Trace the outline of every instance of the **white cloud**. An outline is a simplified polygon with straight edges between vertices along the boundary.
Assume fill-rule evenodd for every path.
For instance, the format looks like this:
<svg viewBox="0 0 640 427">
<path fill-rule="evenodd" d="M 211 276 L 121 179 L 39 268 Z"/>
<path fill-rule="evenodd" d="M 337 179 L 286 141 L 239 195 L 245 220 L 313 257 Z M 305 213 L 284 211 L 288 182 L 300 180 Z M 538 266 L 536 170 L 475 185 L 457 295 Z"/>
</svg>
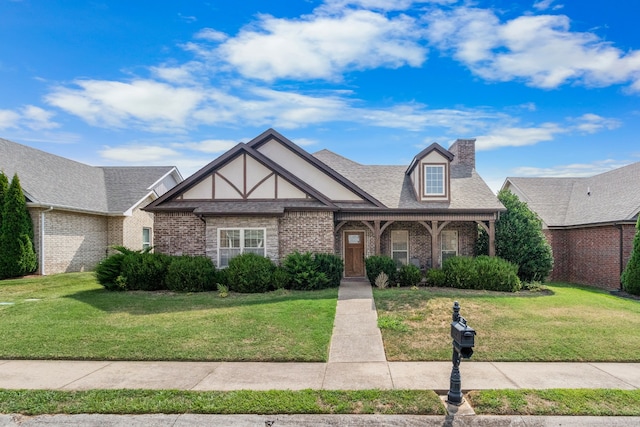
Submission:
<svg viewBox="0 0 640 427">
<path fill-rule="evenodd" d="M 633 91 L 640 88 L 640 50 L 624 52 L 592 33 L 570 31 L 569 17 L 562 15 L 536 15 L 522 16 L 502 23 L 493 11 L 464 7 L 447 12 L 439 10 L 424 16 L 428 26 L 427 33 L 431 42 L 441 49 L 452 52 L 454 57 L 469 67 L 474 73 L 488 80 L 508 81 L 521 78 L 530 86 L 545 88 L 555 88 L 571 81 L 588 86 L 605 86 L 613 84 L 630 84 Z"/>
<path fill-rule="evenodd" d="M 296 138 L 292 141 L 294 142 L 298 145 L 304 147 L 313 146 L 311 145 L 315 145 L 319 142 L 317 140 L 306 138 Z"/>
<path fill-rule="evenodd" d="M 519 167 L 513 169 L 513 176 L 532 177 L 588 177 L 602 173 L 625 166 L 630 163 L 608 159 L 606 160 L 598 161 L 591 163 L 580 163 L 560 165 L 545 168 L 529 167 Z"/>
<path fill-rule="evenodd" d="M 227 140 L 218 140 L 212 139 L 198 142 L 194 142 L 178 143 L 172 144 L 173 147 L 178 148 L 186 148 L 190 150 L 207 153 L 220 153 L 225 152 L 237 145 L 238 143 L 237 141 Z"/>
<path fill-rule="evenodd" d="M 217 54 L 244 76 L 267 81 L 284 78 L 295 79 L 319 79 L 338 80 L 346 70 L 361 70 L 381 67 L 396 68 L 407 65 L 417 67 L 426 60 L 426 49 L 418 43 L 420 31 L 414 19 L 405 15 L 389 18 L 382 14 L 364 10 L 346 9 L 340 16 L 320 15 L 309 15 L 296 20 L 281 19 L 266 15 L 261 16 L 257 23 L 242 30 L 236 37 L 228 39 L 216 49 Z"/>
<path fill-rule="evenodd" d="M 59 87 L 46 96 L 46 101 L 51 104 L 79 117 L 93 125 L 113 127 L 124 127 L 134 122 L 150 130 L 168 130 L 182 128 L 186 125 L 186 121 L 203 98 L 202 91 L 192 87 L 176 87 L 150 80 L 136 80 L 129 83 L 99 80 L 82 80 L 74 82 L 78 88 Z"/>
<path fill-rule="evenodd" d="M 52 120 L 54 113 L 32 105 L 27 105 L 20 108 L 16 111 L 10 110 L 0 110 L 0 130 L 12 128 L 15 129 L 23 129 L 35 131 L 39 131 L 57 128 L 60 125 Z"/>
<path fill-rule="evenodd" d="M 619 120 L 602 117 L 595 114 L 589 113 L 581 116 L 574 120 L 576 123 L 575 128 L 580 132 L 592 134 L 598 132 L 602 130 L 610 130 L 615 129 L 621 126 L 621 122 Z"/>
<path fill-rule="evenodd" d="M 12 110 L 0 110 L 0 129 L 2 130 L 10 128 L 14 128 L 18 127 L 18 122 L 20 119 L 20 115 Z"/>
<path fill-rule="evenodd" d="M 552 4 L 556 1 L 554 0 L 541 0 L 534 2 L 533 7 L 538 10 L 542 11 L 550 9 L 555 10 L 556 10 L 560 9 L 564 7 L 563 5 L 554 5 Z"/>
<path fill-rule="evenodd" d="M 215 42 L 220 42 L 224 41 L 228 39 L 228 35 L 222 32 L 209 28 L 204 28 L 195 34 L 194 38 L 199 39 Z"/>
<path fill-rule="evenodd" d="M 106 147 L 98 152 L 105 159 L 120 162 L 142 164 L 157 164 L 158 161 L 164 161 L 177 158 L 179 154 L 178 152 L 169 148 L 158 146 L 141 145 L 135 146 Z"/>
<path fill-rule="evenodd" d="M 554 123 L 546 123 L 536 127 L 499 127 L 492 130 L 490 134 L 477 136 L 476 146 L 478 150 L 489 150 L 508 146 L 513 147 L 534 145 L 540 142 L 549 141 L 553 140 L 557 134 L 565 133 L 567 130 Z"/>
</svg>

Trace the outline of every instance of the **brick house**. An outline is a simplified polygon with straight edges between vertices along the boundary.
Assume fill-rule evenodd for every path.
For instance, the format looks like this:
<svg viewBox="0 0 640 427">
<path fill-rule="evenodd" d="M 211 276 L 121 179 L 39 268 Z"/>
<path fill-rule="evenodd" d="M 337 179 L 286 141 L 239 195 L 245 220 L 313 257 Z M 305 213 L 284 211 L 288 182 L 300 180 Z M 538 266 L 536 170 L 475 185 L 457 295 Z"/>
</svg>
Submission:
<svg viewBox="0 0 640 427">
<path fill-rule="evenodd" d="M 619 289 L 620 277 L 631 255 L 636 222 L 640 211 L 640 162 L 587 178 L 507 178 L 502 188 L 509 190 L 520 198 L 542 219 L 544 232 L 553 249 L 554 263 L 551 280 L 593 285 L 608 289 Z"/>
<path fill-rule="evenodd" d="M 155 213 L 155 250 L 169 254 L 207 255 L 219 267 L 225 267 L 233 256 L 246 252 L 257 253 L 278 262 L 294 250 L 339 254 L 345 260 L 345 277 L 364 277 L 364 257 L 375 254 L 389 255 L 399 263 L 413 263 L 423 268 L 440 265 L 443 258 L 455 255 L 472 255 L 479 225 L 490 233 L 492 254 L 495 219 L 504 208 L 475 170 L 475 140 L 458 140 L 448 150 L 435 143 L 416 155 L 411 164 L 399 166 L 377 166 L 363 165 L 326 150 L 310 154 L 274 130 L 270 129 L 249 142 L 239 144 L 148 205 L 144 210 Z"/>
<path fill-rule="evenodd" d="M 123 245 L 133 249 L 140 249 L 153 243 L 153 214 L 140 209 L 183 180 L 176 167 L 93 167 L 0 138 L 0 169 L 10 180 L 16 172 L 20 180 L 34 227 L 34 244 L 38 258 L 38 275 L 90 270 L 106 256 L 109 247 L 113 245 Z"/>
</svg>

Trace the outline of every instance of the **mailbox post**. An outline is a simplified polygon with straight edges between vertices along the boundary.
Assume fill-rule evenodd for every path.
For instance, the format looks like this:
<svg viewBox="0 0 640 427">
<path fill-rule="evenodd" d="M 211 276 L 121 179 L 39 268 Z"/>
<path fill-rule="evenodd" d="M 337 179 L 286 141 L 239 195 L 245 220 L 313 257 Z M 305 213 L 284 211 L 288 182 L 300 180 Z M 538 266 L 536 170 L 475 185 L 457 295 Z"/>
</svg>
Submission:
<svg viewBox="0 0 640 427">
<path fill-rule="evenodd" d="M 453 349 L 452 360 L 453 366 L 450 378 L 450 388 L 447 397 L 448 402 L 455 405 L 462 405 L 463 399 L 461 389 L 461 379 L 459 367 L 462 358 L 468 359 L 473 355 L 474 339 L 476 333 L 474 329 L 468 326 L 466 320 L 459 314 L 460 308 L 459 303 L 455 301 L 453 307 L 453 311 L 451 327 L 451 336 L 453 340 Z"/>
</svg>

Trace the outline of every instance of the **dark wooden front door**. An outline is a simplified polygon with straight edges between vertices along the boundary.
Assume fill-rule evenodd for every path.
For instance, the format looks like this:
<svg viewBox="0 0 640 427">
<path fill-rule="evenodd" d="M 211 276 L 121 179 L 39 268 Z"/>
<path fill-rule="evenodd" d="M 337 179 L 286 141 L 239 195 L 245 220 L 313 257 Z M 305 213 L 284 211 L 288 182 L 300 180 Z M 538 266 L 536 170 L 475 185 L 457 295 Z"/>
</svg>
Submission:
<svg viewBox="0 0 640 427">
<path fill-rule="evenodd" d="M 363 277 L 365 273 L 364 262 L 364 232 L 345 232 L 344 237 L 345 277 Z"/>
</svg>

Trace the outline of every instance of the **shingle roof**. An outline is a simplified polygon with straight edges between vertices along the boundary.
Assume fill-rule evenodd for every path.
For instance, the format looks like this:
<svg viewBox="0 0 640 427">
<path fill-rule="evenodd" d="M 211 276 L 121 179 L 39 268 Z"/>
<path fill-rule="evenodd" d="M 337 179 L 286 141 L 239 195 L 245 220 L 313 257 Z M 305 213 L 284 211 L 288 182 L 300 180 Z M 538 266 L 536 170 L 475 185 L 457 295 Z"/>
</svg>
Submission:
<svg viewBox="0 0 640 427">
<path fill-rule="evenodd" d="M 124 213 L 151 192 L 150 187 L 161 178 L 172 171 L 174 167 L 167 166 L 159 167 L 94 167 L 0 138 L 0 169 L 10 178 L 17 173 L 26 196 L 33 203 L 61 208 L 107 214 Z"/>
<path fill-rule="evenodd" d="M 634 220 L 640 210 L 640 161 L 621 168 L 587 178 L 534 178 L 508 177 L 504 184 L 510 183 L 522 194 L 530 208 L 538 214 L 547 226 L 568 226 Z"/>
<path fill-rule="evenodd" d="M 421 202 L 416 199 L 410 178 L 406 173 L 407 169 L 406 165 L 391 166 L 381 165 L 362 165 L 325 149 L 315 153 L 314 156 L 379 200 L 389 208 L 405 209 L 498 210 L 505 210 L 495 195 L 476 172 L 463 165 L 451 165 L 451 192 L 452 196 L 450 202 Z"/>
</svg>

